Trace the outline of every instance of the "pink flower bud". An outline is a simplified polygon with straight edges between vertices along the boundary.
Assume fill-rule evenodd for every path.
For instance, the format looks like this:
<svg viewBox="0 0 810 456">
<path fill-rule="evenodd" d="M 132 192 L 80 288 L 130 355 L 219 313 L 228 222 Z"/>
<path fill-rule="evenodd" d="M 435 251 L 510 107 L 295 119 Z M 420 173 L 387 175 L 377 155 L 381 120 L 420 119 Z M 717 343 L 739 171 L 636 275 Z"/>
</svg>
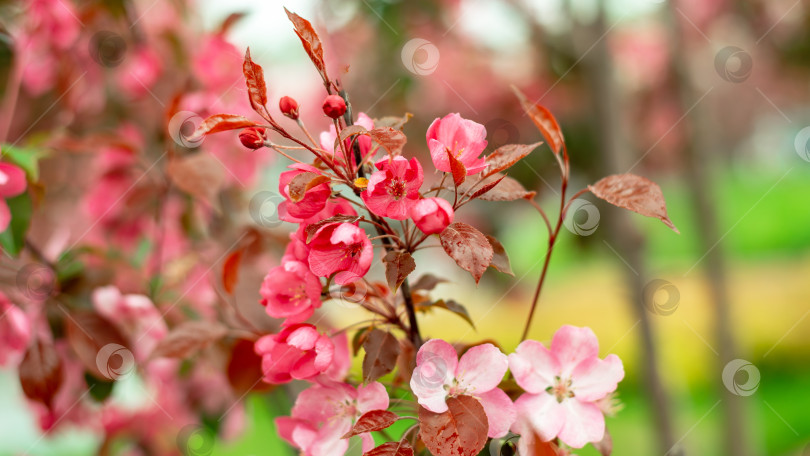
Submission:
<svg viewBox="0 0 810 456">
<path fill-rule="evenodd" d="M 266 139 L 266 135 L 263 128 L 251 127 L 242 130 L 239 135 L 239 138 L 241 142 L 246 148 L 255 150 L 263 147 Z"/>
<path fill-rule="evenodd" d="M 333 119 L 336 119 L 343 115 L 346 111 L 346 105 L 344 99 L 338 95 L 330 95 L 325 98 L 323 105 L 323 111 L 325 115 Z"/>
<path fill-rule="evenodd" d="M 454 211 L 450 203 L 440 198 L 432 197 L 422 199 L 415 203 L 410 210 L 410 216 L 414 221 L 417 227 L 426 234 L 434 234 L 442 231 L 454 220 Z"/>
<path fill-rule="evenodd" d="M 293 120 L 297 120 L 299 116 L 299 106 L 296 100 L 288 96 L 283 96 L 279 101 L 279 108 L 282 113 L 286 116 Z"/>
</svg>

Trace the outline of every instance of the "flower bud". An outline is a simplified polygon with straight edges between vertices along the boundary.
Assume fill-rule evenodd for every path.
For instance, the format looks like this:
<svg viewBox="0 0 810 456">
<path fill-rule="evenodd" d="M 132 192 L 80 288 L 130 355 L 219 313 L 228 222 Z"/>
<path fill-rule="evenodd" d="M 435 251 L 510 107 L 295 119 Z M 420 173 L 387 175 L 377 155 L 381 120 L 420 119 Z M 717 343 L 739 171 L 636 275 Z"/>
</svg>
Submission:
<svg viewBox="0 0 810 456">
<path fill-rule="evenodd" d="M 288 96 L 283 96 L 279 101 L 279 108 L 282 113 L 286 116 L 293 120 L 297 120 L 299 116 L 299 106 L 296 100 Z"/>
<path fill-rule="evenodd" d="M 255 150 L 263 147 L 267 138 L 264 128 L 250 127 L 242 130 L 239 135 L 239 139 L 244 146 L 249 149 Z"/>
<path fill-rule="evenodd" d="M 344 99 L 338 95 L 330 95 L 325 98 L 323 105 L 323 111 L 325 115 L 333 119 L 336 119 L 342 116 L 346 111 L 346 105 Z"/>
<path fill-rule="evenodd" d="M 432 234 L 439 233 L 445 229 L 454 220 L 454 213 L 452 205 L 442 198 L 431 197 L 422 199 L 417 202 L 411 207 L 409 216 L 414 220 L 417 227 L 425 234 Z"/>
</svg>

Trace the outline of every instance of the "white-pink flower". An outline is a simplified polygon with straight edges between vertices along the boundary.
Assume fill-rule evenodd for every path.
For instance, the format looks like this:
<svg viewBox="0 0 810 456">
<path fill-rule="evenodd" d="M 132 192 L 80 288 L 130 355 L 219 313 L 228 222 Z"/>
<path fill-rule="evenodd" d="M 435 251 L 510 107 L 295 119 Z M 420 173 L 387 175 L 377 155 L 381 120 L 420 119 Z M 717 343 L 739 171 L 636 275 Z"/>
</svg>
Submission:
<svg viewBox="0 0 810 456">
<path fill-rule="evenodd" d="M 489 427 L 488 436 L 494 438 L 505 436 L 516 417 L 515 406 L 505 392 L 498 387 L 508 368 L 507 356 L 491 344 L 484 344 L 470 348 L 459 360 L 455 349 L 448 343 L 440 339 L 432 339 L 423 345 L 417 353 L 417 365 L 411 378 L 410 385 L 420 404 L 426 409 L 436 413 L 442 413 L 448 410 L 446 399 L 450 397 L 465 395 L 471 396 L 479 400 L 487 416 Z"/>
<path fill-rule="evenodd" d="M 622 361 L 615 355 L 608 355 L 604 360 L 598 357 L 598 341 L 592 330 L 586 327 L 580 328 L 566 325 L 560 328 L 553 337 L 550 350 L 537 341 L 529 340 L 522 342 L 513 354 L 509 354 L 509 366 L 519 386 L 527 392 L 515 401 L 518 417 L 511 429 L 515 432 L 529 438 L 520 440 L 522 454 L 529 454 L 532 431 L 542 440 L 548 441 L 556 437 L 571 447 L 580 448 L 590 442 L 598 442 L 603 438 L 605 430 L 604 415 L 596 402 L 613 392 L 624 376 Z"/>
</svg>

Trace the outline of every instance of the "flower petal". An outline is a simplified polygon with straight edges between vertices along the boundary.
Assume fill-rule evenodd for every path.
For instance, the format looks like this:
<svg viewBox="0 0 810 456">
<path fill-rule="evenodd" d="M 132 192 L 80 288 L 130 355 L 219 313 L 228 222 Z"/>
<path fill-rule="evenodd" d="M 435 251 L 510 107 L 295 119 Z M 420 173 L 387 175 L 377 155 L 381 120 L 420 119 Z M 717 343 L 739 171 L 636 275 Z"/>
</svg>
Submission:
<svg viewBox="0 0 810 456">
<path fill-rule="evenodd" d="M 456 369 L 455 376 L 460 387 L 472 395 L 489 391 L 498 386 L 508 368 L 508 357 L 492 344 L 487 343 L 470 348 L 461 358 Z"/>
<path fill-rule="evenodd" d="M 618 382 L 624 378 L 624 371 L 622 363 L 618 356 L 612 354 L 607 356 L 604 360 L 597 358 L 590 358 L 582 362 L 576 367 L 572 373 L 572 384 L 577 399 L 584 401 L 595 401 L 604 397 L 609 393 L 613 392 L 617 387 Z"/>
<path fill-rule="evenodd" d="M 389 396 L 384 386 L 380 383 L 375 381 L 363 386 L 359 386 L 358 389 L 357 408 L 360 413 L 365 413 L 372 410 L 386 410 L 389 405 Z"/>
<path fill-rule="evenodd" d="M 516 408 L 518 417 L 516 421 L 515 429 L 519 431 L 528 432 L 527 426 L 536 433 L 539 438 L 544 441 L 548 441 L 556 437 L 564 425 L 565 411 L 560 403 L 551 395 L 544 392 L 539 394 L 524 394 L 517 399 L 514 404 Z"/>
<path fill-rule="evenodd" d="M 561 441 L 574 448 L 581 448 L 590 442 L 596 442 L 601 441 L 604 435 L 605 427 L 605 421 L 602 413 L 596 404 L 588 402 L 584 402 L 574 399 L 572 400 L 565 400 L 562 404 L 564 412 L 564 424 L 558 435 Z"/>
<path fill-rule="evenodd" d="M 483 407 L 488 419 L 489 426 L 488 437 L 493 438 L 499 438 L 505 436 L 516 419 L 517 413 L 515 406 L 505 392 L 499 388 L 495 388 L 485 393 L 477 395 L 479 401 Z"/>
<path fill-rule="evenodd" d="M 554 377 L 559 374 L 560 366 L 554 355 L 539 342 L 532 340 L 523 341 L 517 348 L 515 352 L 509 355 L 509 366 L 519 386 L 529 393 L 536 394 L 544 393 L 545 389 L 554 384 Z"/>
<path fill-rule="evenodd" d="M 551 345 L 551 352 L 560 363 L 561 373 L 561 377 L 569 377 L 571 373 L 579 363 L 591 357 L 598 357 L 598 339 L 592 330 L 587 327 L 580 328 L 568 325 L 564 325 L 558 330 L 553 337 Z"/>
</svg>

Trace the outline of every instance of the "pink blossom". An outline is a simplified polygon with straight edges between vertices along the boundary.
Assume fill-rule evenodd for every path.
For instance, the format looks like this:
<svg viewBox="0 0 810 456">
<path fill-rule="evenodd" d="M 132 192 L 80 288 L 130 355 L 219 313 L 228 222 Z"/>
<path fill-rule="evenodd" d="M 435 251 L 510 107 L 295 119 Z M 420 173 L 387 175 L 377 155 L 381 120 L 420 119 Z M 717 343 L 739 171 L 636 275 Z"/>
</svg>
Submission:
<svg viewBox="0 0 810 456">
<path fill-rule="evenodd" d="M 5 231 L 11 220 L 11 215 L 10 210 L 5 200 L 6 199 L 20 195 L 25 191 L 27 184 L 25 174 L 23 170 L 17 166 L 7 163 L 0 163 L 0 232 Z"/>
<path fill-rule="evenodd" d="M 287 210 L 288 206 L 283 202 L 279 205 L 278 209 L 279 219 L 293 223 L 299 223 L 303 225 L 309 225 L 331 217 L 337 215 L 357 215 L 357 214 L 350 202 L 341 198 L 331 198 L 327 200 L 323 209 L 310 217 L 302 218 L 293 217 Z"/>
<path fill-rule="evenodd" d="M 373 257 L 373 251 L 371 242 L 365 232 L 354 223 L 331 223 L 320 228 L 310 242 L 310 253 L 308 259 L 309 266 L 312 273 L 320 277 L 328 277 L 336 273 L 335 282 L 341 285 L 353 282 L 364 276 L 370 268 Z"/>
<path fill-rule="evenodd" d="M 508 368 L 507 356 L 491 344 L 484 344 L 470 348 L 460 359 L 451 344 L 439 339 L 433 339 L 422 345 L 417 354 L 416 367 L 411 378 L 410 385 L 421 406 L 435 413 L 442 413 L 448 410 L 446 398 L 462 395 L 472 396 L 479 400 L 487 416 L 489 427 L 488 436 L 494 438 L 505 436 L 515 419 L 515 407 L 505 392 L 498 387 Z"/>
<path fill-rule="evenodd" d="M 146 360 L 160 341 L 167 335 L 168 329 L 165 321 L 157 308 L 147 296 L 135 294 L 122 295 L 118 288 L 114 286 L 106 286 L 95 289 L 92 294 L 92 302 L 96 311 L 115 325 L 123 334 L 136 343 L 134 349 L 134 354 L 138 360 Z"/>
<path fill-rule="evenodd" d="M 547 441 L 557 437 L 571 447 L 580 448 L 590 442 L 598 442 L 603 438 L 605 427 L 604 417 L 597 402 L 615 390 L 619 381 L 624 377 L 622 362 L 616 355 L 609 355 L 603 360 L 598 357 L 598 341 L 591 328 L 583 327 L 563 326 L 555 333 L 549 350 L 539 342 L 528 340 L 521 343 L 513 354 L 509 355 L 509 365 L 517 382 L 526 392 L 515 403 L 518 413 L 518 418 L 513 427 L 514 432 L 524 435 L 536 433 L 540 439 Z M 529 454 L 528 448 L 523 448 L 521 452 Z"/>
<path fill-rule="evenodd" d="M 28 318 L 24 312 L 18 307 L 12 304 L 4 294 L 0 291 L 0 366 L 5 366 L 18 363 L 22 358 L 31 336 L 31 326 Z"/>
<path fill-rule="evenodd" d="M 373 174 L 369 180 L 367 189 L 362 194 L 362 198 L 370 211 L 377 215 L 403 221 L 408 217 L 408 211 L 419 198 L 419 189 L 422 184 L 424 175 L 421 165 L 415 157 L 409 161 L 401 156 L 391 158 L 385 157 L 377 162 L 376 167 L 380 170 Z"/>
<path fill-rule="evenodd" d="M 384 386 L 378 382 L 372 382 L 365 386 L 353 387 L 344 383 L 332 383 L 315 385 L 303 391 L 298 395 L 290 417 L 280 417 L 275 421 L 280 436 L 300 450 L 302 456 L 343 456 L 349 448 L 349 440 L 341 437 L 351 430 L 353 424 L 362 414 L 372 410 L 384 410 L 388 408 L 389 398 Z M 362 442 L 362 451 L 366 452 L 374 448 L 374 441 L 369 432 L 360 435 Z"/>
<path fill-rule="evenodd" d="M 434 234 L 443 231 L 454 219 L 454 211 L 452 205 L 444 199 L 435 197 L 421 199 L 411 207 L 409 214 L 418 228 L 425 234 Z"/>
<path fill-rule="evenodd" d="M 328 183 L 323 183 L 315 186 L 307 191 L 301 200 L 297 202 L 291 201 L 289 193 L 289 183 L 297 176 L 306 172 L 321 174 L 318 169 L 310 165 L 296 163 L 289 166 L 292 170 L 280 174 L 279 191 L 287 199 L 280 204 L 278 209 L 281 219 L 288 221 L 288 216 L 297 219 L 306 219 L 316 214 L 325 208 L 327 201 L 331 194 L 331 189 Z"/>
<path fill-rule="evenodd" d="M 162 63 L 159 55 L 153 50 L 148 47 L 140 47 L 130 52 L 125 61 L 117 73 L 117 80 L 120 88 L 129 98 L 139 98 L 148 94 L 159 79 L 162 69 Z"/>
<path fill-rule="evenodd" d="M 288 382 L 294 379 L 303 380 L 311 380 L 327 370 L 332 363 L 335 350 L 334 344 L 327 335 L 319 334 L 314 325 L 306 324 L 294 324 L 283 329 L 280 333 L 264 336 L 255 342 L 255 352 L 262 357 L 262 367 L 265 382 L 273 384 L 279 384 Z"/>
<path fill-rule="evenodd" d="M 457 113 L 452 113 L 440 119 L 435 119 L 428 129 L 426 137 L 434 165 L 437 169 L 446 172 L 451 172 L 449 161 L 447 155 L 448 151 L 466 167 L 468 175 L 476 174 L 486 167 L 486 159 L 479 156 L 487 146 L 486 131 L 484 126 L 473 121 L 464 119 Z"/>
<path fill-rule="evenodd" d="M 261 304 L 265 306 L 267 314 L 275 318 L 286 318 L 285 324 L 302 322 L 311 317 L 315 309 L 321 306 L 321 297 L 322 286 L 319 278 L 310 272 L 309 268 L 305 263 L 298 261 L 286 261 L 281 265 L 270 270 L 264 279 L 260 291 L 262 297 Z"/>
<path fill-rule="evenodd" d="M 321 132 L 319 139 L 321 148 L 331 154 L 337 163 L 344 163 L 345 161 L 342 155 L 342 151 L 339 147 L 335 151 L 335 142 L 337 138 L 337 134 L 334 125 L 329 125 L 329 131 Z M 358 135 L 355 140 L 351 138 L 344 141 L 345 146 L 348 150 L 353 140 L 357 143 L 360 149 L 362 157 L 365 159 L 370 152 L 372 147 L 372 142 L 370 137 L 366 135 Z M 373 120 L 364 113 L 360 112 L 354 125 L 359 125 L 369 130 L 374 128 Z"/>
</svg>

